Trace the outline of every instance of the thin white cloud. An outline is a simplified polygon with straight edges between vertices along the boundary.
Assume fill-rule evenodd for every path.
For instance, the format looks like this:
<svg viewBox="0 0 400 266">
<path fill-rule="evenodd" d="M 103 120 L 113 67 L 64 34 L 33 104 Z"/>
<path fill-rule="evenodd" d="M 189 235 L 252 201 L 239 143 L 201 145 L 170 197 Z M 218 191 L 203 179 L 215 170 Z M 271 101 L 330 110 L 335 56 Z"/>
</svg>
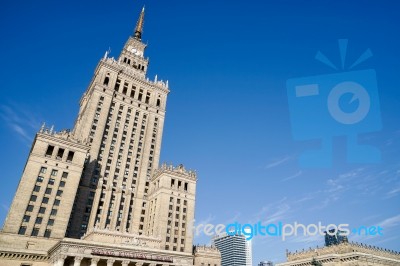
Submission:
<svg viewBox="0 0 400 266">
<path fill-rule="evenodd" d="M 394 197 L 400 194 L 400 187 L 396 187 L 398 188 L 395 188 L 391 190 L 388 192 L 387 191 L 386 198 L 388 198 Z"/>
<path fill-rule="evenodd" d="M 40 125 L 37 118 L 33 115 L 31 111 L 26 110 L 22 107 L 18 105 L 14 104 L 4 105 L 0 105 L 0 116 L 3 121 L 6 125 L 20 137 L 26 144 L 30 145 L 31 142 L 34 136 L 34 133 L 39 129 Z"/>
<path fill-rule="evenodd" d="M 381 239 L 376 241 L 375 239 L 374 243 L 373 241 L 374 245 L 381 244 L 387 242 L 392 241 L 396 239 L 399 239 L 400 237 L 400 235 L 396 235 L 394 236 L 385 238 L 381 238 Z"/>
<path fill-rule="evenodd" d="M 287 199 L 286 197 L 274 203 L 269 204 L 263 207 L 259 212 L 255 214 L 254 219 L 251 223 L 256 223 L 260 221 L 264 223 L 272 223 L 276 222 L 281 221 L 287 218 L 290 211 L 291 211 L 291 207 L 289 203 L 288 204 Z"/>
<path fill-rule="evenodd" d="M 302 171 L 300 170 L 294 174 L 283 179 L 282 178 L 282 182 L 284 182 L 298 177 L 302 175 Z"/>
<path fill-rule="evenodd" d="M 32 136 L 31 136 L 20 126 L 16 124 L 12 124 L 8 125 L 10 126 L 12 130 L 13 130 L 20 135 L 23 139 L 27 141 L 31 141 Z"/>
<path fill-rule="evenodd" d="M 396 227 L 394 226 L 400 225 L 400 214 L 386 219 L 378 223 L 383 229 L 384 231 L 387 228 Z"/>
<path fill-rule="evenodd" d="M 273 161 L 269 163 L 265 166 L 265 169 L 268 169 L 273 168 L 285 163 L 291 159 L 291 157 L 290 156 L 286 156 L 283 158 L 281 158 Z"/>
</svg>

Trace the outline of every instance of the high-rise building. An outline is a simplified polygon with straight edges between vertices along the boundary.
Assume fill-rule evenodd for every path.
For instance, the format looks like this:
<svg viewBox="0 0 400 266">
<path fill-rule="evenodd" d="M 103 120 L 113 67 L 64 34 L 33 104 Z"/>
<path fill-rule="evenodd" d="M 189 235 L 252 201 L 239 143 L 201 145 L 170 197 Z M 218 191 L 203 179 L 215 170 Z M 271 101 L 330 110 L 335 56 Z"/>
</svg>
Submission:
<svg viewBox="0 0 400 266">
<path fill-rule="evenodd" d="M 221 254 L 221 266 L 252 266 L 252 249 L 251 240 L 246 240 L 245 235 L 239 233 L 239 234 L 232 235 L 225 233 L 215 236 L 213 239 L 213 243 L 219 250 Z"/>
<path fill-rule="evenodd" d="M 186 170 L 182 164 L 176 167 L 164 164 L 159 168 L 160 152 L 167 97 L 169 91 L 168 82 L 155 79 L 151 82 L 146 76 L 149 60 L 143 55 L 146 47 L 142 40 L 144 8 L 137 22 L 133 35 L 129 37 L 117 59 L 105 54 L 96 67 L 94 75 L 80 102 L 80 110 L 72 131 L 55 132 L 53 128 L 42 127 L 36 136 L 16 193 L 0 236 L 0 265 L 39 265 L 112 265 L 116 262 L 120 265 L 193 265 L 193 236 L 190 225 L 194 218 L 195 199 L 197 178 L 195 172 Z"/>
</svg>

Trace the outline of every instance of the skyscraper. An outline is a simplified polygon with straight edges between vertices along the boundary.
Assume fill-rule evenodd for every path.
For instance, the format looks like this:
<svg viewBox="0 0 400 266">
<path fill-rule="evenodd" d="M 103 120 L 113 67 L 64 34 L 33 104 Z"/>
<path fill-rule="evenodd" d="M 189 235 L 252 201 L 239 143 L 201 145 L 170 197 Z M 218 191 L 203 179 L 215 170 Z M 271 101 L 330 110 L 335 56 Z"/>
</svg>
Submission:
<svg viewBox="0 0 400 266">
<path fill-rule="evenodd" d="M 168 82 L 155 79 L 151 82 L 146 76 L 149 59 L 144 56 L 146 46 L 142 41 L 145 11 L 143 7 L 138 20 L 133 35 L 129 37 L 117 59 L 105 54 L 96 67 L 94 75 L 80 102 L 80 109 L 73 130 L 57 132 L 52 128 L 42 127 L 35 137 L 22 177 L 0 236 L 0 265 L 18 265 L 22 262 L 40 261 L 44 265 L 95 265 L 99 262 L 111 266 L 116 261 L 123 265 L 193 265 L 192 246 L 193 236 L 189 227 L 194 218 L 194 211 L 197 176 L 195 172 L 188 170 L 183 166 L 159 165 L 160 152 L 167 97 L 169 91 Z"/>
<path fill-rule="evenodd" d="M 219 250 L 221 254 L 221 266 L 252 266 L 252 249 L 251 240 L 246 240 L 246 237 L 242 234 L 228 235 L 227 233 L 223 233 L 223 234 L 215 236 L 213 239 L 213 243 Z"/>
</svg>

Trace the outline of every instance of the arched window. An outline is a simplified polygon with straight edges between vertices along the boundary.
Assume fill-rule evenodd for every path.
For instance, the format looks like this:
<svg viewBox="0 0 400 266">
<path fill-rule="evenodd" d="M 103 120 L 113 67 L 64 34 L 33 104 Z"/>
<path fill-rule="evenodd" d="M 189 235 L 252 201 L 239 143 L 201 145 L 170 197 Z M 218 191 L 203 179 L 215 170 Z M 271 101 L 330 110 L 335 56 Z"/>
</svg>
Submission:
<svg viewBox="0 0 400 266">
<path fill-rule="evenodd" d="M 157 99 L 157 101 L 156 106 L 159 107 L 160 107 L 161 102 L 160 99 Z"/>
</svg>

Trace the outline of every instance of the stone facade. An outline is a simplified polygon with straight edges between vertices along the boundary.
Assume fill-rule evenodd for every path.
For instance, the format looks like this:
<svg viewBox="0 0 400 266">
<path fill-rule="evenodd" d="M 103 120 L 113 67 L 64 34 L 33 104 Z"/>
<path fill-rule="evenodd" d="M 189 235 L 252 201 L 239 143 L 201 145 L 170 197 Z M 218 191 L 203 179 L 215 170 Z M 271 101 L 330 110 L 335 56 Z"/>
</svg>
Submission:
<svg viewBox="0 0 400 266">
<path fill-rule="evenodd" d="M 87 90 L 80 101 L 80 109 L 73 131 L 56 132 L 43 126 L 36 136 L 13 202 L 0 235 L 0 266 L 40 266 L 44 265 L 67 266 L 186 266 L 193 265 L 193 233 L 191 228 L 194 217 L 197 176 L 194 171 L 186 170 L 183 166 L 159 165 L 160 152 L 167 96 L 169 92 L 168 83 L 155 79 L 151 82 L 146 76 L 149 59 L 144 57 L 145 44 L 141 40 L 144 16 L 144 8 L 141 13 L 133 35 L 129 37 L 118 59 L 110 58 L 107 53 L 100 61 Z"/>
<path fill-rule="evenodd" d="M 221 266 L 221 254 L 217 248 L 216 247 L 202 246 L 195 246 L 194 249 L 194 260 L 193 265 L 196 266 Z"/>
<path fill-rule="evenodd" d="M 72 210 L 76 193 L 82 173 L 89 147 L 81 141 L 75 138 L 67 131 L 55 132 L 51 129 L 47 129 L 43 126 L 35 138 L 24 170 L 19 185 L 3 227 L 3 232 L 8 233 L 56 238 L 64 238 Z"/>
<path fill-rule="evenodd" d="M 163 248 L 169 250 L 191 253 L 192 249 L 193 236 L 192 229 L 192 221 L 194 221 L 195 198 L 197 177 L 195 172 L 186 170 L 182 164 L 177 167 L 169 166 L 163 164 L 160 169 L 156 170 L 151 180 L 149 202 L 149 208 L 146 227 L 148 235 L 155 235 L 160 236 Z"/>
<path fill-rule="evenodd" d="M 361 266 L 374 265 L 400 265 L 400 253 L 372 246 L 355 243 L 342 243 L 342 244 L 319 248 L 300 251 L 292 253 L 287 251 L 287 262 L 278 264 L 276 266 L 310 266 L 313 259 L 327 266 L 336 266 L 357 265 Z"/>
</svg>

